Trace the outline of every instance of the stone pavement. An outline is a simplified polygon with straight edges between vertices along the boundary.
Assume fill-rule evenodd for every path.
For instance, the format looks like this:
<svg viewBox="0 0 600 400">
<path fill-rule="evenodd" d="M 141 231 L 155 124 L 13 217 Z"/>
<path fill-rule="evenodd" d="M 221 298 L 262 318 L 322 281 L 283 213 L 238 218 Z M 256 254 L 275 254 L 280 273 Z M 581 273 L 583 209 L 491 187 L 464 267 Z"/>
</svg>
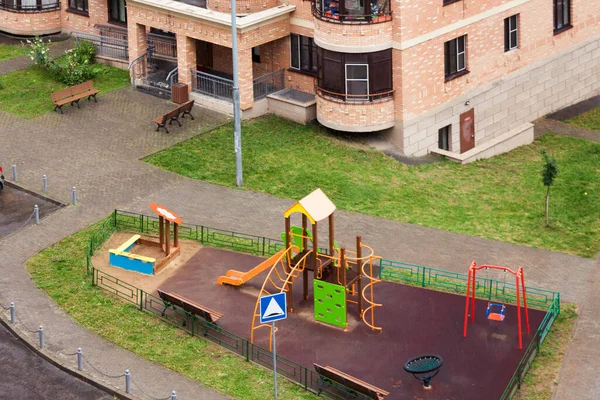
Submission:
<svg viewBox="0 0 600 400">
<path fill-rule="evenodd" d="M 162 367 L 146 361 L 109 343 L 78 325 L 42 291 L 35 288 L 22 265 L 35 253 L 103 217 L 116 208 L 148 213 L 148 202 L 156 201 L 174 210 L 187 222 L 277 238 L 283 227 L 282 211 L 294 201 L 264 194 L 228 188 L 188 179 L 141 162 L 140 158 L 192 136 L 200 129 L 207 130 L 225 122 L 225 117 L 207 110 L 195 109 L 196 122 L 184 121 L 183 128 L 174 127 L 170 135 L 155 132 L 151 119 L 172 107 L 170 103 L 126 88 L 100 95 L 98 104 L 83 103 L 81 109 L 68 109 L 64 115 L 52 113 L 27 121 L 0 111 L 0 128 L 0 140 L 0 163 L 18 165 L 21 184 L 30 189 L 40 191 L 42 174 L 48 175 L 49 194 L 53 197 L 68 203 L 72 187 L 77 186 L 79 205 L 67 207 L 45 218 L 39 226 L 31 226 L 0 241 L 0 302 L 16 301 L 21 317 L 29 325 L 43 324 L 48 333 L 48 347 L 54 353 L 72 353 L 74 347 L 81 346 L 103 371 L 117 373 L 129 367 L 145 389 L 159 397 L 175 388 L 182 399 L 210 399 L 222 396 Z M 357 214 L 338 211 L 336 218 L 336 238 L 351 247 L 357 233 L 381 255 L 388 258 L 465 273 L 471 260 L 510 266 L 521 265 L 525 268 L 527 284 L 561 292 L 564 300 L 582 305 L 587 301 L 586 292 L 581 286 L 594 271 L 595 261 L 576 257 Z M 122 382 L 109 382 L 121 388 Z"/>
<path fill-rule="evenodd" d="M 0 62 L 0 76 L 12 72 L 29 67 L 34 65 L 34 62 L 30 60 L 27 56 L 20 56 Z M 60 57 L 65 51 L 73 47 L 73 41 L 70 39 L 51 44 L 49 52 L 51 57 L 56 58 Z"/>
</svg>

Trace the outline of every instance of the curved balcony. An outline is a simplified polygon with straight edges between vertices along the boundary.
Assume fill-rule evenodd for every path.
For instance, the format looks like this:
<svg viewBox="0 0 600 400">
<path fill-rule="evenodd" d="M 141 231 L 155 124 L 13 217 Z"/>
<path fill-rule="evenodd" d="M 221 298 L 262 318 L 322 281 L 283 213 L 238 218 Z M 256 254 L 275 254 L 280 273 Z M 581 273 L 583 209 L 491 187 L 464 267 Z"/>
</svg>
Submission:
<svg viewBox="0 0 600 400">
<path fill-rule="evenodd" d="M 390 9 L 390 2 L 387 0 L 315 0 L 311 2 L 312 13 L 315 18 L 325 21 L 334 23 L 353 24 L 374 24 L 392 21 L 392 12 Z"/>
<path fill-rule="evenodd" d="M 321 88 L 317 88 L 317 120 L 323 125 L 331 129 L 347 132 L 371 132 L 383 130 L 393 127 L 395 123 L 394 112 L 393 90 L 376 94 L 362 95 L 350 95 L 332 92 Z"/>
<path fill-rule="evenodd" d="M 349 53 L 365 53 L 384 50 L 392 48 L 393 38 L 393 24 L 390 23 L 386 24 L 379 23 L 367 24 L 333 24 L 315 17 L 313 18 L 314 28 L 314 41 L 319 47 L 334 51 Z"/>
<path fill-rule="evenodd" d="M 236 13 L 241 14 L 247 14 L 259 12 L 271 8 L 273 8 L 279 5 L 278 0 L 236 0 Z M 206 0 L 206 9 L 227 13 L 231 13 L 231 4 L 230 0 Z"/>
<path fill-rule="evenodd" d="M 35 34 L 40 35 L 50 34 L 60 32 L 62 28 L 61 20 L 60 1 L 36 0 L 32 0 L 27 2 L 23 1 L 19 4 L 11 4 L 4 1 L 0 1 L 0 31 L 16 35 L 30 36 Z"/>
</svg>

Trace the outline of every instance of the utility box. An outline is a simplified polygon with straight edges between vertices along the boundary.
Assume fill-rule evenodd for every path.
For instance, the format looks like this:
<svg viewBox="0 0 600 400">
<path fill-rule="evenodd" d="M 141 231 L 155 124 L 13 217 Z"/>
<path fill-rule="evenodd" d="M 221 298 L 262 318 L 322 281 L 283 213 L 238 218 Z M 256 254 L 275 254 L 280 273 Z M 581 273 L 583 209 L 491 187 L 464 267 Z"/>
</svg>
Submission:
<svg viewBox="0 0 600 400">
<path fill-rule="evenodd" d="M 179 83 L 173 83 L 172 88 L 172 100 L 173 102 L 178 104 L 182 104 L 188 101 L 189 99 L 188 85 L 187 84 Z"/>
</svg>

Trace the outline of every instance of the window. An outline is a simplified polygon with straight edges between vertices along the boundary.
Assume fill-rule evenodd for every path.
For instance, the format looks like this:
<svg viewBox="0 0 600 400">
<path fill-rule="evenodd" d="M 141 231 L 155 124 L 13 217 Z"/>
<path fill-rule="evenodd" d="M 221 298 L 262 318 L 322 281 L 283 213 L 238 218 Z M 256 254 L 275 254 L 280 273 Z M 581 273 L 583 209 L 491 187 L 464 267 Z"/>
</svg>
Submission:
<svg viewBox="0 0 600 400">
<path fill-rule="evenodd" d="M 317 47 L 314 43 L 313 38 L 294 34 L 291 34 L 291 53 L 290 68 L 312 74 L 317 74 Z"/>
<path fill-rule="evenodd" d="M 504 22 L 504 42 L 505 52 L 518 48 L 518 14 L 505 19 Z"/>
<path fill-rule="evenodd" d="M 313 11 L 317 16 L 332 22 L 350 21 L 357 22 L 382 22 L 391 20 L 390 1 L 386 0 L 315 0 Z"/>
<path fill-rule="evenodd" d="M 69 2 L 69 9 L 72 11 L 76 11 L 84 13 L 88 13 L 88 0 L 68 0 Z"/>
<path fill-rule="evenodd" d="M 563 32 L 562 31 L 571 27 L 570 0 L 553 0 L 554 6 L 554 27 L 555 33 Z"/>
<path fill-rule="evenodd" d="M 450 151 L 450 143 L 451 125 L 448 125 L 438 130 L 438 148 L 442 150 Z"/>
<path fill-rule="evenodd" d="M 260 46 L 257 46 L 252 48 L 252 62 L 258 63 L 262 62 L 260 60 Z"/>
<path fill-rule="evenodd" d="M 127 23 L 126 4 L 126 0 L 109 0 L 109 15 L 110 21 L 120 23 Z"/>
<path fill-rule="evenodd" d="M 345 92 L 349 100 L 368 100 L 369 90 L 369 83 L 368 64 L 346 64 L 345 79 L 346 85 Z"/>
<path fill-rule="evenodd" d="M 466 72 L 466 48 L 466 35 L 454 39 L 444 43 L 445 58 L 445 75 L 448 81 L 449 80 L 461 75 L 463 71 Z"/>
<path fill-rule="evenodd" d="M 346 101 L 367 101 L 390 97 L 393 89 L 392 82 L 392 58 L 391 49 L 372 53 L 340 53 L 318 48 L 318 60 L 318 85 L 321 90 L 320 94 Z"/>
</svg>

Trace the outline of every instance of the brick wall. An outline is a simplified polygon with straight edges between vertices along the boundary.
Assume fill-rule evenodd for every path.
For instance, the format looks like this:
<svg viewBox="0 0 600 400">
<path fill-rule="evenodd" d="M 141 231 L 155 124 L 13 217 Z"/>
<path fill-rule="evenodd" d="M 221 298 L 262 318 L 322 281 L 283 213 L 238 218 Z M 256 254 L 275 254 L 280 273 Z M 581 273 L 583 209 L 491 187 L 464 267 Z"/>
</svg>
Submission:
<svg viewBox="0 0 600 400">
<path fill-rule="evenodd" d="M 56 33 L 61 31 L 61 11 L 58 10 L 40 13 L 22 13 L 12 12 L 4 10 L 0 10 L 0 30 L 9 33 L 17 35 L 49 34 Z"/>
<path fill-rule="evenodd" d="M 367 132 L 372 131 L 374 127 L 378 130 L 390 127 L 394 125 L 394 103 L 392 99 L 369 103 L 359 103 L 345 102 L 333 100 L 316 95 L 317 111 L 317 119 L 323 125 L 333 129 L 351 132 Z"/>
<path fill-rule="evenodd" d="M 108 24 L 108 2 L 105 0 L 88 0 L 88 15 L 83 15 L 69 11 L 67 0 L 61 1 L 62 13 L 62 26 L 64 32 L 78 31 L 97 34 L 99 32 L 93 25 L 100 24 Z"/>
<path fill-rule="evenodd" d="M 482 144 L 525 123 L 529 122 L 562 108 L 600 94 L 600 36 L 596 36 L 582 43 L 551 55 L 533 64 L 467 92 L 431 110 L 424 112 L 401 123 L 397 123 L 396 136 L 404 145 L 404 152 L 408 155 L 425 155 L 430 149 L 437 148 L 437 139 L 438 129 L 447 125 L 452 125 L 452 151 L 459 152 L 459 115 L 471 108 L 475 108 L 475 145 Z"/>
<path fill-rule="evenodd" d="M 236 12 L 239 14 L 248 14 L 262 11 L 266 9 L 275 7 L 283 3 L 278 0 L 236 0 Z M 230 0 L 207 0 L 206 4 L 208 9 L 230 14 L 231 10 L 231 4 Z"/>
<path fill-rule="evenodd" d="M 348 48 L 347 52 L 354 52 L 360 47 L 386 44 L 389 49 L 392 44 L 392 37 L 393 25 L 392 21 L 370 24 L 347 24 L 333 23 L 314 18 L 314 38 L 320 43 L 327 43 L 328 45 L 337 46 Z M 334 49 L 327 46 L 322 46 L 327 48 Z"/>
</svg>

